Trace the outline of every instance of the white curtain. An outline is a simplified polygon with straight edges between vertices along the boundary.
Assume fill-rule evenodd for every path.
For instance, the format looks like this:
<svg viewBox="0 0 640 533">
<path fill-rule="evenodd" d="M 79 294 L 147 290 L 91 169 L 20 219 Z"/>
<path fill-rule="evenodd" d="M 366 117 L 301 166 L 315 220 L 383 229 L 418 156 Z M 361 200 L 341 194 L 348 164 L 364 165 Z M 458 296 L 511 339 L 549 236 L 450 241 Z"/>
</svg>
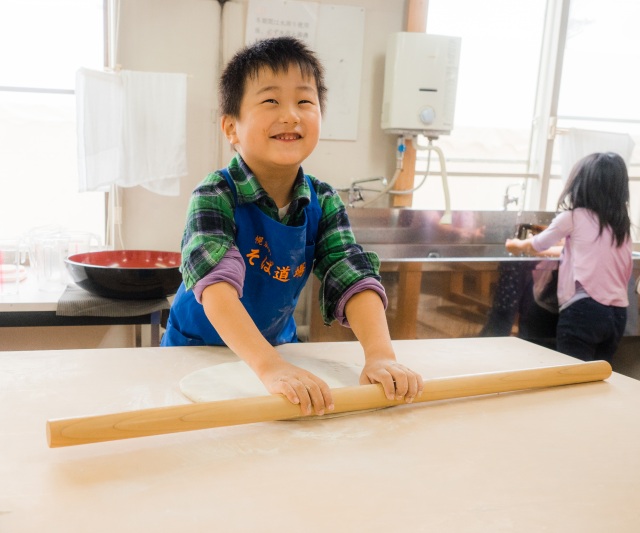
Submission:
<svg viewBox="0 0 640 533">
<path fill-rule="evenodd" d="M 186 151 L 186 118 L 187 74 L 124 71 L 104 72 L 81 69 L 77 72 L 76 85 L 79 185 L 79 191 L 108 190 L 111 185 L 124 187 L 141 186 L 160 195 L 179 196 L 180 178 L 188 175 Z"/>
<path fill-rule="evenodd" d="M 563 183 L 565 183 L 574 165 L 582 158 L 592 153 L 599 152 L 614 152 L 620 155 L 628 165 L 634 148 L 634 142 L 631 136 L 627 134 L 577 129 L 570 129 L 560 137 L 560 150 L 561 174 Z"/>
</svg>

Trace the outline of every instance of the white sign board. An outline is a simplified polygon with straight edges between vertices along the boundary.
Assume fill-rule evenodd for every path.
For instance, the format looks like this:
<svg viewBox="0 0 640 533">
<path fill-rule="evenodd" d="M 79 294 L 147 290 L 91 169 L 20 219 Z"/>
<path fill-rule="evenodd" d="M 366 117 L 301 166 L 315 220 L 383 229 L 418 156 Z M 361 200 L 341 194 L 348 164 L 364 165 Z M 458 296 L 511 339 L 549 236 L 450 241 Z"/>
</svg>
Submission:
<svg viewBox="0 0 640 533">
<path fill-rule="evenodd" d="M 363 51 L 365 13 L 363 8 L 294 0 L 249 0 L 246 25 L 245 42 L 249 44 L 260 39 L 288 35 L 304 41 L 315 51 L 325 67 L 326 84 L 328 88 L 327 103 L 323 118 L 321 138 L 335 140 L 357 140 L 357 134 Z"/>
</svg>

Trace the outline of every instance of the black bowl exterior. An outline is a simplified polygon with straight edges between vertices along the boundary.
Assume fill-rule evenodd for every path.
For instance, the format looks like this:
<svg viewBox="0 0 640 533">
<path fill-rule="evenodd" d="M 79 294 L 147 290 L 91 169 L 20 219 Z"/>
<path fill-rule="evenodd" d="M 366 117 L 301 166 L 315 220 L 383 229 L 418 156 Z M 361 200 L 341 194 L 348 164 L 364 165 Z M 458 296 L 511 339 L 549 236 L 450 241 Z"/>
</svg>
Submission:
<svg viewBox="0 0 640 533">
<path fill-rule="evenodd" d="M 67 268 L 76 284 L 90 293 L 107 298 L 131 300 L 143 300 L 164 298 L 176 293 L 182 281 L 181 275 L 178 268 L 139 269 L 135 268 L 111 268 L 99 267 L 66 261 Z"/>
</svg>

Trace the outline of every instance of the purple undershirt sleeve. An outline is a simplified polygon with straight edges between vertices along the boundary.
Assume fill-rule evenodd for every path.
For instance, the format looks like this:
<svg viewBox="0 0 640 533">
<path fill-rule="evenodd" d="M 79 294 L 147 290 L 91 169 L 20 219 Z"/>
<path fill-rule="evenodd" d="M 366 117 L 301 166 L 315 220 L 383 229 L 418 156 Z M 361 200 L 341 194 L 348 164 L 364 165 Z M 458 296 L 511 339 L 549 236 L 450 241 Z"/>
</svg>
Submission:
<svg viewBox="0 0 640 533">
<path fill-rule="evenodd" d="M 217 265 L 207 275 L 197 282 L 193 288 L 195 298 L 198 303 L 201 303 L 201 296 L 205 288 L 219 282 L 227 282 L 237 290 L 240 299 L 243 294 L 243 284 L 246 269 L 243 258 L 237 249 L 231 248 L 226 253 Z"/>
<path fill-rule="evenodd" d="M 239 297 L 243 296 L 243 282 L 245 275 L 245 266 L 244 261 L 239 251 L 235 249 L 229 249 L 220 262 L 212 271 L 203 278 L 197 282 L 193 289 L 195 298 L 198 303 L 201 303 L 201 295 L 205 288 L 213 284 L 220 282 L 227 282 L 237 290 Z M 353 285 L 345 292 L 337 304 L 335 316 L 337 322 L 346 327 L 350 327 L 348 321 L 345 315 L 345 307 L 348 300 L 354 295 L 365 290 L 373 290 L 380 296 L 385 310 L 389 302 L 388 301 L 384 288 L 380 282 L 373 278 L 364 278 Z"/>
<path fill-rule="evenodd" d="M 335 317 L 339 324 L 346 327 L 350 327 L 347 319 L 345 315 L 345 307 L 348 300 L 354 295 L 365 290 L 374 290 L 380 297 L 384 307 L 386 310 L 388 304 L 388 300 L 384 288 L 381 283 L 374 278 L 365 278 L 352 285 L 342 296 L 337 305 L 335 313 Z"/>
</svg>

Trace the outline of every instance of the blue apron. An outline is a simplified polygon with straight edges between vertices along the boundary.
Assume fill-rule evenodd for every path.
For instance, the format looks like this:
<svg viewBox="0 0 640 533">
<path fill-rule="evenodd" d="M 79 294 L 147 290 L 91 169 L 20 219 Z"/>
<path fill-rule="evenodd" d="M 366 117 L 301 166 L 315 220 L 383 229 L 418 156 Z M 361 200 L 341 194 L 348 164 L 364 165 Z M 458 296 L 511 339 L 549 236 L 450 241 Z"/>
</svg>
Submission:
<svg viewBox="0 0 640 533">
<path fill-rule="evenodd" d="M 305 176 L 311 191 L 311 202 L 305 207 L 302 226 L 287 226 L 267 216 L 253 203 L 238 205 L 236 187 L 226 168 L 221 172 L 229 185 L 236 201 L 234 216 L 236 227 L 236 244 L 245 262 L 246 272 L 241 301 L 258 328 L 272 345 L 297 342 L 296 327 L 293 315 L 300 294 L 313 267 L 316 239 L 321 212 L 321 208 L 310 179 Z M 161 342 L 161 346 L 202 345 L 225 345 L 205 315 L 203 306 L 196 301 L 193 291 L 187 291 L 182 283 L 173 301 L 166 330 Z"/>
</svg>

